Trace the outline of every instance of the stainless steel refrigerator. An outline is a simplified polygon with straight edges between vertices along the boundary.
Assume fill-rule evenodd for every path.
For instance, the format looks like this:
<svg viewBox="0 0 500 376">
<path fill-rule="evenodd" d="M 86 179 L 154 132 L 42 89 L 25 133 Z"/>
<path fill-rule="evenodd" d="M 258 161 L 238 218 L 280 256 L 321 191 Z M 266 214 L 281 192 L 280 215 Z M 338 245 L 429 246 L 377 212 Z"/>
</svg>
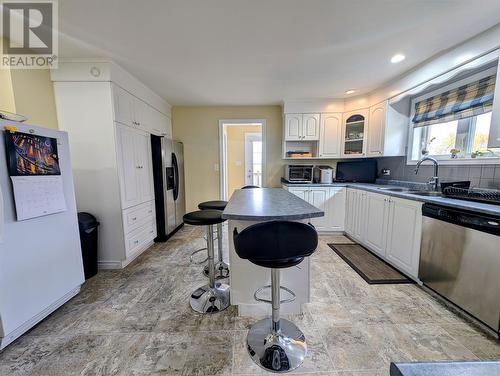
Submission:
<svg viewBox="0 0 500 376">
<path fill-rule="evenodd" d="M 183 217 L 185 213 L 184 170 L 183 145 L 182 143 L 163 137 L 152 135 L 151 137 L 155 199 L 157 226 L 157 237 L 154 241 L 165 241 L 183 225 Z"/>
</svg>

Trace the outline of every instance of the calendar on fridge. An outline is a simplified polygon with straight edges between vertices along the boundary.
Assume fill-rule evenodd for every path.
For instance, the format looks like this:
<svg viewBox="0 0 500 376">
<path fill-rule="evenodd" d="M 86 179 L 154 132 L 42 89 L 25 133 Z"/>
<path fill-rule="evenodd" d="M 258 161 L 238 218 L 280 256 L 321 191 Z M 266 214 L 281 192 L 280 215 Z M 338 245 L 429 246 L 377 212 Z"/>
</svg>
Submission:
<svg viewBox="0 0 500 376">
<path fill-rule="evenodd" d="M 63 188 L 62 176 L 58 176 L 11 176 L 15 201 L 16 212 L 18 221 L 24 220 L 60 212 L 67 210 Z"/>
</svg>

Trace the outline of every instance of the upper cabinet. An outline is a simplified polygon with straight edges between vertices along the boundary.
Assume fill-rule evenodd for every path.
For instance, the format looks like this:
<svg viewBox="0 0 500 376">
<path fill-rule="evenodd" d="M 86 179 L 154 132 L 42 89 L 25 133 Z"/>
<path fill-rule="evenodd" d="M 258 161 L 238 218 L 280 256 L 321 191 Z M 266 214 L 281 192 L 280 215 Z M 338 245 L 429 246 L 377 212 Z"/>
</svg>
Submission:
<svg viewBox="0 0 500 376">
<path fill-rule="evenodd" d="M 172 137 L 171 122 L 169 117 L 152 107 L 148 104 L 117 85 L 113 83 L 114 116 L 114 120 L 119 123 L 161 136 Z"/>
<path fill-rule="evenodd" d="M 342 116 L 342 113 L 325 113 L 320 115 L 320 126 L 319 149 L 319 158 L 340 158 L 341 154 Z"/>
<path fill-rule="evenodd" d="M 344 113 L 344 120 L 342 156 L 345 157 L 358 157 L 366 155 L 366 144 L 368 129 L 368 123 L 369 113 L 368 109 L 362 109 L 360 110 Z"/>
<path fill-rule="evenodd" d="M 370 120 L 368 137 L 367 156 L 382 156 L 384 153 L 384 137 L 386 121 L 387 107 L 387 102 L 383 102 L 371 107 L 370 108 L 369 118 Z"/>
<path fill-rule="evenodd" d="M 320 114 L 303 114 L 302 119 L 302 131 L 303 129 L 302 140 L 315 141 L 319 140 L 320 120 Z"/>
<path fill-rule="evenodd" d="M 285 141 L 302 141 L 319 140 L 319 128 L 320 114 L 285 114 Z"/>
</svg>

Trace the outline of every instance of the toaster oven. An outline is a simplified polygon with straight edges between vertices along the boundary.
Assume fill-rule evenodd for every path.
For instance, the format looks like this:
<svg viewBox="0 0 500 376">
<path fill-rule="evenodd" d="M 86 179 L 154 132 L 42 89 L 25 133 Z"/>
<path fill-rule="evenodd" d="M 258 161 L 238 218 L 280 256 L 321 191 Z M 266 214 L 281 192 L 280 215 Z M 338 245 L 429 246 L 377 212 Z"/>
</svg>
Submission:
<svg viewBox="0 0 500 376">
<path fill-rule="evenodd" d="M 313 183 L 313 175 L 314 165 L 285 165 L 285 180 L 291 183 Z"/>
</svg>

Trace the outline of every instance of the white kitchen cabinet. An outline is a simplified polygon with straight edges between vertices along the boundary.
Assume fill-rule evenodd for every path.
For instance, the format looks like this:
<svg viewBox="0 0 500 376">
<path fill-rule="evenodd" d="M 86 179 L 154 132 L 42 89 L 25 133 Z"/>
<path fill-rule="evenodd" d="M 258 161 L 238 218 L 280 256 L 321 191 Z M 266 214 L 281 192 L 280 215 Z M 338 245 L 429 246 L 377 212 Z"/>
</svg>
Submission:
<svg viewBox="0 0 500 376">
<path fill-rule="evenodd" d="M 364 241 L 368 247 L 380 256 L 384 257 L 385 255 L 386 238 L 387 228 L 387 220 L 388 212 L 387 203 L 389 200 L 388 196 L 382 195 L 380 194 L 368 193 L 366 197 L 366 223 L 364 235 Z"/>
<path fill-rule="evenodd" d="M 367 156 L 380 156 L 384 155 L 384 139 L 386 122 L 387 108 L 387 101 L 385 101 L 371 107 L 370 106 L 369 123 L 368 139 L 367 152 Z"/>
<path fill-rule="evenodd" d="M 418 271 L 420 252 L 422 217 L 421 210 L 422 204 L 419 202 L 391 197 L 389 200 L 389 208 L 387 238 L 387 243 L 385 253 L 386 259 L 392 264 L 411 276 L 418 277 Z"/>
<path fill-rule="evenodd" d="M 302 140 L 309 141 L 315 141 L 319 140 L 320 120 L 320 114 L 303 114 L 302 123 Z"/>
<path fill-rule="evenodd" d="M 283 187 L 288 190 L 288 191 L 314 206 L 324 211 L 325 215 L 323 217 L 311 218 L 312 223 L 318 231 L 344 231 L 345 225 L 346 188 L 342 187 Z"/>
<path fill-rule="evenodd" d="M 315 141 L 319 140 L 320 116 L 319 114 L 285 114 L 285 141 Z"/>
<path fill-rule="evenodd" d="M 117 85 L 112 85 L 113 96 L 114 104 L 114 120 L 122 124 L 133 127 L 135 119 L 134 110 L 134 97 L 128 92 Z"/>
<path fill-rule="evenodd" d="M 324 113 L 320 115 L 320 126 L 319 149 L 319 158 L 340 158 L 341 154 L 342 136 L 342 113 Z"/>
<path fill-rule="evenodd" d="M 154 196 L 151 157 L 151 148 L 148 134 L 142 132 L 125 126 L 116 125 L 117 143 L 118 169 L 118 174 L 120 181 L 122 208 L 125 209 L 138 204 L 153 200 Z"/>
<path fill-rule="evenodd" d="M 416 279 L 418 278 L 418 266 L 420 254 L 420 242 L 422 221 L 421 210 L 422 203 L 415 201 L 397 198 L 386 195 L 348 188 L 347 193 L 346 233 L 354 239 L 406 274 Z"/>
<path fill-rule="evenodd" d="M 343 132 L 342 155 L 343 158 L 363 157 L 366 155 L 366 145 L 368 126 L 369 109 L 361 109 L 359 110 L 347 112 L 343 114 Z"/>
<path fill-rule="evenodd" d="M 302 114 L 285 114 L 285 141 L 302 141 Z"/>
</svg>

